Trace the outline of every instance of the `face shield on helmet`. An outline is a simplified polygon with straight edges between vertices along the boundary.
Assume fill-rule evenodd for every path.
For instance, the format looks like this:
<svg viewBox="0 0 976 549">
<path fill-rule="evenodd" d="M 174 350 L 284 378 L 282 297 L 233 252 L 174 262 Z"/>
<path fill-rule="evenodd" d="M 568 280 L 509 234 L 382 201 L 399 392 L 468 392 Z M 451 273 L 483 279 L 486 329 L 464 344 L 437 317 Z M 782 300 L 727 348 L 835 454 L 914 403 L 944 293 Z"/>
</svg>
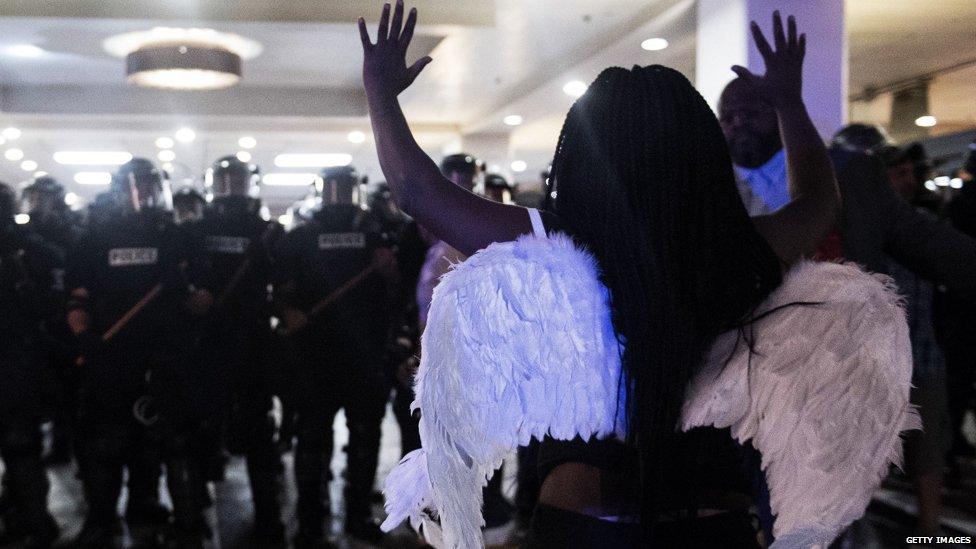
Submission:
<svg viewBox="0 0 976 549">
<path fill-rule="evenodd" d="M 135 158 L 121 166 L 113 177 L 112 184 L 112 190 L 121 194 L 123 207 L 127 210 L 136 213 L 153 210 L 162 211 L 172 211 L 172 195 L 169 182 L 164 172 L 155 167 L 151 161 L 140 158 Z"/>
<path fill-rule="evenodd" d="M 184 187 L 176 192 L 173 197 L 173 203 L 174 219 L 177 225 L 196 221 L 203 218 L 206 201 L 203 196 L 197 190 L 190 187 Z"/>
<path fill-rule="evenodd" d="M 462 153 L 447 156 L 441 161 L 440 168 L 443 175 L 455 184 L 472 192 L 479 184 L 480 175 L 483 170 L 483 163 L 472 155 Z"/>
<path fill-rule="evenodd" d="M 226 156 L 217 160 L 205 175 L 205 184 L 208 194 L 214 198 L 239 197 L 258 198 L 260 191 L 260 171 L 256 165 L 243 162 L 235 156 Z"/>
<path fill-rule="evenodd" d="M 326 168 L 315 182 L 315 194 L 321 206 L 348 205 L 361 205 L 361 185 L 365 182 L 355 169 L 349 166 Z"/>
<path fill-rule="evenodd" d="M 489 174 L 484 177 L 483 191 L 483 195 L 487 198 L 495 202 L 506 204 L 514 204 L 514 191 L 516 186 L 499 174 Z"/>
<path fill-rule="evenodd" d="M 66 210 L 65 197 L 65 189 L 56 179 L 44 175 L 33 180 L 21 193 L 22 210 L 30 215 L 32 219 L 42 220 L 59 215 Z"/>
</svg>

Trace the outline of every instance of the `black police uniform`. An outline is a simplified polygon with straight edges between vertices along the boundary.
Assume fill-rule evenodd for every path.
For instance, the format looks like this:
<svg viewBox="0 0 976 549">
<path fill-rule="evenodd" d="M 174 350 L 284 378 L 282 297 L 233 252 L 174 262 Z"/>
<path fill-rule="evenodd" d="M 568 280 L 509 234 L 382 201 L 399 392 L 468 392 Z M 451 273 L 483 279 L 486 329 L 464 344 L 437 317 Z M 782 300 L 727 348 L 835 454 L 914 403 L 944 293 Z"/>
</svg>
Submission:
<svg viewBox="0 0 976 549">
<path fill-rule="evenodd" d="M 427 246 L 420 234 L 416 222 L 401 217 L 385 220 L 384 231 L 396 244 L 396 264 L 399 275 L 393 305 L 393 329 L 388 343 L 387 362 L 391 377 L 396 380 L 393 385 L 394 394 L 392 409 L 401 434 L 401 455 L 421 447 L 419 428 L 419 418 L 412 413 L 410 408 L 415 396 L 412 385 L 406 385 L 396 377 L 397 371 L 404 362 L 415 361 L 420 338 L 418 307 L 416 297 L 416 288 L 426 255 Z"/>
<path fill-rule="evenodd" d="M 76 414 L 77 370 L 71 366 L 76 358 L 72 336 L 64 321 L 63 306 L 66 296 L 64 285 L 64 260 L 52 270 L 52 299 L 60 305 L 52 310 L 52 316 L 44 321 L 45 334 L 41 341 L 39 352 L 36 357 L 46 374 L 44 381 L 45 390 L 43 399 L 47 406 L 45 413 L 52 421 L 52 436 L 50 453 L 45 458 L 47 463 L 64 464 L 70 461 Z M 80 219 L 71 211 L 65 209 L 52 215 L 42 217 L 33 215 L 23 229 L 33 237 L 40 239 L 60 256 L 65 257 L 81 239 L 84 233 L 80 225 Z"/>
<path fill-rule="evenodd" d="M 295 465 L 298 494 L 299 535 L 313 539 L 321 536 L 323 520 L 329 513 L 327 485 L 333 441 L 332 419 L 341 407 L 345 410 L 350 433 L 347 452 L 346 529 L 353 532 L 370 521 L 370 503 L 377 464 L 381 423 L 391 385 L 382 360 L 390 319 L 388 281 L 375 271 L 329 307 L 308 320 L 310 324 L 293 336 L 302 359 L 299 374 L 298 420 Z M 378 222 L 367 212 L 355 205 L 323 206 L 308 223 L 285 235 L 277 258 L 275 291 L 278 304 L 308 312 L 317 302 L 372 265 L 375 250 L 387 245 Z"/>
<path fill-rule="evenodd" d="M 187 319 L 183 306 L 192 281 L 198 281 L 204 269 L 201 258 L 183 231 L 177 229 L 168 213 L 149 210 L 96 224 L 68 261 L 67 284 L 70 289 L 86 288 L 92 323 L 91 330 L 79 338 L 84 359 L 77 454 L 88 507 L 86 526 L 100 532 L 114 527 L 124 467 L 135 468 L 132 457 L 137 456 L 143 467 L 153 468 L 152 455 L 161 453 L 166 462 L 168 486 L 174 506 L 175 533 L 182 538 L 197 539 L 203 529 L 201 515 L 202 475 L 192 459 L 193 429 L 202 416 L 200 401 L 186 389 L 198 386 L 200 374 L 181 363 L 185 349 Z M 101 343 L 100 336 L 158 284 L 163 290 L 109 342 Z M 152 422 L 157 410 L 162 419 Z"/>
<path fill-rule="evenodd" d="M 210 268 L 202 283 L 215 296 L 216 302 L 206 322 L 204 338 L 199 348 L 201 361 L 216 368 L 216 388 L 211 392 L 214 410 L 230 451 L 245 454 L 255 513 L 255 526 L 259 533 L 282 535 L 279 496 L 279 479 L 282 468 L 274 438 L 274 426 L 270 416 L 274 381 L 269 370 L 267 352 L 270 335 L 270 299 L 268 288 L 271 281 L 271 262 L 270 249 L 281 227 L 263 220 L 254 210 L 251 199 L 240 195 L 217 198 L 194 230 L 202 240 Z"/>
<path fill-rule="evenodd" d="M 38 237 L 8 224 L 0 227 L 0 379 L 0 454 L 6 467 L 4 484 L 6 505 L 4 516 L 6 527 L 3 543 L 19 540 L 24 547 L 45 546 L 57 538 L 58 529 L 47 509 L 48 481 L 41 459 L 42 443 L 39 425 L 42 411 L 40 407 L 42 373 L 38 367 L 39 342 L 43 335 L 42 325 L 60 308 L 57 273 L 63 266 L 63 255 Z"/>
</svg>

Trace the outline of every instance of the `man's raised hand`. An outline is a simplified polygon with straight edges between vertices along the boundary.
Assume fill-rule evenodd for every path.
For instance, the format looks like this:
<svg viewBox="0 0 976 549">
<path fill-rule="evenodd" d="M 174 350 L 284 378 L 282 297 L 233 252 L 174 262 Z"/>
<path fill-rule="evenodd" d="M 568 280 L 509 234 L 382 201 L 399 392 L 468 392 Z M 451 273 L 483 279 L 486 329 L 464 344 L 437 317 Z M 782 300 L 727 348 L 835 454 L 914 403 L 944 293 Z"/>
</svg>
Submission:
<svg viewBox="0 0 976 549">
<path fill-rule="evenodd" d="M 372 43 L 364 19 L 360 18 L 358 22 L 364 53 L 363 80 L 367 95 L 375 99 L 392 99 L 412 84 L 422 70 L 432 59 L 428 56 L 423 57 L 408 68 L 406 64 L 406 53 L 413 35 L 418 13 L 415 8 L 411 9 L 404 24 L 403 17 L 404 8 L 402 0 L 398 0 L 394 9 L 392 21 L 390 19 L 390 4 L 384 5 L 378 28 L 376 43 Z"/>
<path fill-rule="evenodd" d="M 766 74 L 762 76 L 757 76 L 744 67 L 736 65 L 731 68 L 739 77 L 752 84 L 770 104 L 778 107 L 792 105 L 802 101 L 802 69 L 806 45 L 806 34 L 798 35 L 794 16 L 788 17 L 786 34 L 784 31 L 780 13 L 776 10 L 773 15 L 773 32 L 775 51 L 754 20 L 751 24 L 751 31 L 757 47 L 764 61 Z"/>
</svg>

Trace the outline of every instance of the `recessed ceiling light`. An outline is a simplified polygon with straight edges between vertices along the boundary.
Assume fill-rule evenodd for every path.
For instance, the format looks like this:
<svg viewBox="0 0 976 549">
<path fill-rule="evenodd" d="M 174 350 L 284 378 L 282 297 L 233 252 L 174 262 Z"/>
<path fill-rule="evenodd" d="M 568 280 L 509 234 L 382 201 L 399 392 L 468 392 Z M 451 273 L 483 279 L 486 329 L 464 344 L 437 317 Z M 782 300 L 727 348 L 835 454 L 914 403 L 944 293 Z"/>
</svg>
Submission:
<svg viewBox="0 0 976 549">
<path fill-rule="evenodd" d="M 15 127 L 8 127 L 3 130 L 0 134 L 5 140 L 15 140 L 19 138 L 22 134 L 21 130 Z"/>
<path fill-rule="evenodd" d="M 4 154 L 5 158 L 10 161 L 17 161 L 21 160 L 24 156 L 24 152 L 20 149 L 16 148 L 12 148 L 6 150 Z"/>
<path fill-rule="evenodd" d="M 92 165 L 97 166 L 120 165 L 125 163 L 132 159 L 132 154 L 122 151 L 60 151 L 53 154 L 53 157 L 56 162 L 64 165 Z"/>
<path fill-rule="evenodd" d="M 196 135 L 195 131 L 191 128 L 187 127 L 179 128 L 175 133 L 176 140 L 182 143 L 189 143 L 195 140 Z"/>
<path fill-rule="evenodd" d="M 30 218 L 29 214 L 19 213 L 14 216 L 14 220 L 16 224 L 21 225 L 26 224 L 30 222 Z"/>
<path fill-rule="evenodd" d="M 36 161 L 30 160 L 25 160 L 20 164 L 21 169 L 27 172 L 32 172 L 37 170 L 38 165 Z"/>
<path fill-rule="evenodd" d="M 173 150 L 165 149 L 158 152 L 157 157 L 161 162 L 171 162 L 176 159 L 176 154 Z"/>
<path fill-rule="evenodd" d="M 937 120 L 934 116 L 928 115 L 918 117 L 915 121 L 915 124 L 920 127 L 926 127 L 926 128 L 935 126 L 937 124 Z"/>
<path fill-rule="evenodd" d="M 934 181 L 932 180 L 929 180 L 925 181 L 924 186 L 927 190 L 935 192 L 938 188 Z"/>
<path fill-rule="evenodd" d="M 665 49 L 670 45 L 667 39 L 661 38 L 650 38 L 645 40 L 641 44 L 641 48 L 648 51 L 657 51 Z"/>
<path fill-rule="evenodd" d="M 70 206 L 74 205 L 78 202 L 79 198 L 78 194 L 71 192 L 65 193 L 64 201 L 66 205 Z"/>
<path fill-rule="evenodd" d="M 935 184 L 940 187 L 945 187 L 949 186 L 951 181 L 950 177 L 946 176 L 939 176 L 934 178 Z"/>
<path fill-rule="evenodd" d="M 8 55 L 15 57 L 28 58 L 37 58 L 42 56 L 46 53 L 44 49 L 32 44 L 16 44 L 18 45 L 13 45 L 3 48 L 3 52 Z"/>
<path fill-rule="evenodd" d="M 364 132 L 356 130 L 347 133 L 347 138 L 351 143 L 358 144 L 364 143 L 366 139 L 366 136 Z"/>
<path fill-rule="evenodd" d="M 570 96 L 577 98 L 582 96 L 586 92 L 588 85 L 581 81 L 577 80 L 573 80 L 566 83 L 563 87 L 563 92 Z"/>
<path fill-rule="evenodd" d="M 527 168 L 527 164 L 525 161 L 517 160 L 512 162 L 510 166 L 513 172 L 518 172 L 516 173 L 524 172 Z"/>
<path fill-rule="evenodd" d="M 503 120 L 504 124 L 510 126 L 517 126 L 523 123 L 523 117 L 519 115 L 515 114 L 504 116 Z"/>
<path fill-rule="evenodd" d="M 256 147 L 257 143 L 256 138 L 249 136 L 244 136 L 239 139 L 238 143 L 241 148 L 246 149 L 251 149 Z"/>
<path fill-rule="evenodd" d="M 171 149 L 174 145 L 174 141 L 172 138 L 163 136 L 165 137 L 160 137 L 155 140 L 155 144 L 157 148 L 164 149 Z"/>
<path fill-rule="evenodd" d="M 32 174 L 33 179 L 34 178 L 38 178 L 49 175 L 48 174 L 48 172 L 44 171 L 37 171 Z"/>
<path fill-rule="evenodd" d="M 236 153 L 236 158 L 242 162 L 247 163 L 251 161 L 252 157 L 251 153 L 247 151 L 243 150 Z"/>
<path fill-rule="evenodd" d="M 273 186 L 307 186 L 312 184 L 318 176 L 313 173 L 295 173 L 273 172 L 263 176 L 261 184 Z"/>
<path fill-rule="evenodd" d="M 302 168 L 346 166 L 352 162 L 352 156 L 344 153 L 317 153 L 305 154 L 288 153 L 276 155 L 274 162 L 277 167 L 288 168 Z"/>
<path fill-rule="evenodd" d="M 956 189 L 960 189 L 963 187 L 964 183 L 962 179 L 958 177 L 957 177 L 950 179 L 949 185 L 951 188 Z"/>
<path fill-rule="evenodd" d="M 108 172 L 79 172 L 74 175 L 74 181 L 79 184 L 84 185 L 106 185 L 111 184 L 112 174 Z"/>
</svg>

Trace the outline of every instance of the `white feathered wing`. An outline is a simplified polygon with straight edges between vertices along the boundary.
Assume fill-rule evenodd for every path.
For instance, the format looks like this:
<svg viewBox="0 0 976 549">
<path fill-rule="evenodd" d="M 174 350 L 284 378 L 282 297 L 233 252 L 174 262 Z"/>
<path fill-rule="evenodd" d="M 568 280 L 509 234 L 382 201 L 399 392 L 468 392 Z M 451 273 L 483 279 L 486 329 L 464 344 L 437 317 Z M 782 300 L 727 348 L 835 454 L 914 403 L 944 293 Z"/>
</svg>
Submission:
<svg viewBox="0 0 976 549">
<path fill-rule="evenodd" d="M 595 260 L 565 236 L 546 239 L 525 236 L 515 242 L 494 244 L 474 255 L 443 276 L 435 290 L 422 343 L 423 354 L 416 382 L 415 408 L 421 409 L 420 432 L 424 448 L 406 456 L 386 481 L 387 530 L 407 518 L 424 530 L 429 542 L 448 547 L 472 548 L 482 546 L 481 488 L 506 455 L 518 446 L 550 433 L 556 439 L 624 434 L 622 401 L 616 398 L 620 381 L 619 350 L 609 316 L 608 293 L 598 280 Z M 438 515 L 442 532 L 429 519 Z M 432 483 L 422 484 L 423 468 Z"/>
<path fill-rule="evenodd" d="M 707 365 L 687 389 L 682 429 L 706 425 L 731 428 L 733 437 L 740 442 L 750 440 L 760 453 L 770 492 L 777 548 L 826 547 L 842 529 L 861 516 L 891 463 L 901 465 L 901 432 L 921 427 L 916 412 L 909 404 L 912 360 L 908 328 L 898 295 L 887 276 L 870 276 L 851 264 L 804 262 L 796 265 L 755 314 L 763 318 L 742 330 L 724 334 L 714 343 Z M 752 354 L 743 336 L 754 340 Z M 797 302 L 818 303 L 814 305 L 789 305 Z"/>
</svg>

